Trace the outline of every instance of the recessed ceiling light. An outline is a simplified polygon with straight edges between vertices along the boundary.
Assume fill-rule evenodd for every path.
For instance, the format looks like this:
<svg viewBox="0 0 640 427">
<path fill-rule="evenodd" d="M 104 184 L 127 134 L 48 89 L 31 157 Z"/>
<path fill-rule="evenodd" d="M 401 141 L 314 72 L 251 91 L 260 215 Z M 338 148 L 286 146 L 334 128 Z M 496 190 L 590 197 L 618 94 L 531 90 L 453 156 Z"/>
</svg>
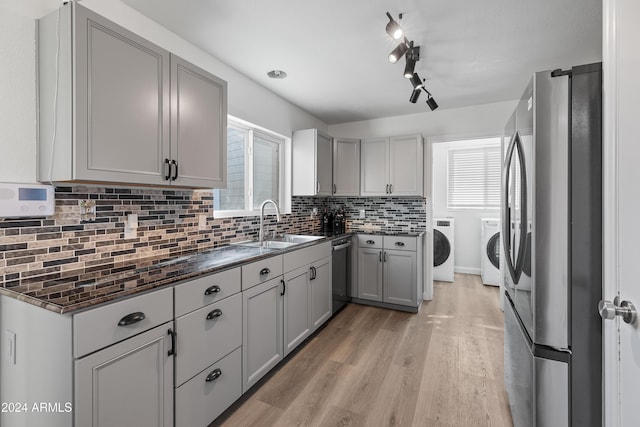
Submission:
<svg viewBox="0 0 640 427">
<path fill-rule="evenodd" d="M 275 79 L 283 79 L 287 77 L 287 73 L 285 71 L 279 70 L 272 70 L 267 73 L 268 77 Z"/>
</svg>

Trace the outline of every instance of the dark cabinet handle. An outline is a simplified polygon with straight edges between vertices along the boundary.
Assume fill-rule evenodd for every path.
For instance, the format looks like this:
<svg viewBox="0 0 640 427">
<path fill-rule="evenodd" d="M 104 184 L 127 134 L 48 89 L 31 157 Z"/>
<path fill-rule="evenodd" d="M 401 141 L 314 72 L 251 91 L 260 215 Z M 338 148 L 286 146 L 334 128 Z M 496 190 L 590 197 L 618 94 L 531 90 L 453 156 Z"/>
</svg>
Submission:
<svg viewBox="0 0 640 427">
<path fill-rule="evenodd" d="M 389 184 L 389 194 L 392 194 L 392 184 Z"/>
<path fill-rule="evenodd" d="M 283 285 L 283 289 L 281 293 L 279 294 L 282 296 L 284 296 L 286 291 L 286 284 L 284 280 L 281 280 L 281 284 Z"/>
<path fill-rule="evenodd" d="M 127 326 L 141 321 L 145 319 L 145 314 L 142 312 L 134 312 L 121 318 L 119 322 L 118 321 L 118 326 Z"/>
<path fill-rule="evenodd" d="M 382 262 L 382 251 L 380 251 L 379 254 L 379 262 Z"/>
<path fill-rule="evenodd" d="M 367 240 L 366 243 L 369 244 L 375 244 L 375 241 L 371 240 Z"/>
<path fill-rule="evenodd" d="M 176 334 L 171 328 L 169 329 L 168 330 L 168 335 L 172 336 L 171 337 L 171 347 L 168 351 L 167 354 L 168 356 L 175 355 L 176 353 L 175 349 L 176 341 Z"/>
<path fill-rule="evenodd" d="M 389 194 L 389 185 L 387 184 L 385 188 L 385 193 L 388 194 Z"/>
<path fill-rule="evenodd" d="M 270 273 L 270 269 L 268 268 L 264 268 L 259 272 L 260 276 L 262 276 L 266 275 Z"/>
<path fill-rule="evenodd" d="M 405 243 L 403 242 L 395 242 L 395 245 L 400 247 L 404 247 L 405 245 Z"/>
<path fill-rule="evenodd" d="M 218 309 L 216 309 L 207 314 L 206 318 L 207 320 L 211 320 L 216 318 L 222 316 L 222 310 Z"/>
<path fill-rule="evenodd" d="M 334 194 L 337 193 L 337 185 L 335 184 L 333 184 L 333 192 Z"/>
<path fill-rule="evenodd" d="M 173 175 L 171 178 L 172 181 L 175 181 L 178 177 L 178 162 L 175 160 L 171 160 L 171 165 L 174 166 L 175 166 Z"/>
<path fill-rule="evenodd" d="M 316 267 L 311 266 L 309 267 L 310 273 L 310 280 L 315 280 L 317 276 L 317 272 L 315 268 Z"/>
<path fill-rule="evenodd" d="M 164 177 L 165 180 L 170 180 L 171 176 L 171 165 L 169 159 L 165 158 L 164 165 L 166 173 Z"/>
<path fill-rule="evenodd" d="M 217 285 L 213 285 L 205 290 L 204 295 L 210 295 L 215 293 L 219 293 L 221 290 L 219 286 Z"/>
<path fill-rule="evenodd" d="M 387 262 L 387 253 L 388 252 L 384 251 L 384 262 Z"/>
<path fill-rule="evenodd" d="M 215 380 L 220 377 L 222 373 L 221 369 L 217 368 L 212 371 L 212 372 L 208 374 L 205 381 L 207 382 L 211 382 Z"/>
</svg>

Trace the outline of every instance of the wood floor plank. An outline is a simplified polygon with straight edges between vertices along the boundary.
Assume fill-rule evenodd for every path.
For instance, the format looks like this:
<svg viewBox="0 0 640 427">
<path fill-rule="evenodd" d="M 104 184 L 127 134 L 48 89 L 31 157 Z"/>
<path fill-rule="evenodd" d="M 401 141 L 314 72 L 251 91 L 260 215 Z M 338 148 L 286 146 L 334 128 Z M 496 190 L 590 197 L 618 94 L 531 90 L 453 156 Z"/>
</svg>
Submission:
<svg viewBox="0 0 640 427">
<path fill-rule="evenodd" d="M 248 396 L 243 404 L 235 405 L 214 424 L 227 427 L 246 426 L 330 426 L 340 426 L 513 427 L 503 381 L 503 315 L 498 306 L 498 288 L 482 286 L 479 276 L 456 274 L 454 283 L 434 282 L 434 301 L 424 302 L 419 314 L 411 314 L 373 307 L 349 304 L 331 320 L 328 325 Z"/>
</svg>

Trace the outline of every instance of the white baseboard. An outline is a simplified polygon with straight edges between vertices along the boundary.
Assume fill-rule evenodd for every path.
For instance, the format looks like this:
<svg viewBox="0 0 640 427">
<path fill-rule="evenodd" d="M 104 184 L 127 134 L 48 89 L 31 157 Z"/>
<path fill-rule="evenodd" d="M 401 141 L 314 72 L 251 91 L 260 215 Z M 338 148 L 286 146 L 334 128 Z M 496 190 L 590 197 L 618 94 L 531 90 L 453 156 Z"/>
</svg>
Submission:
<svg viewBox="0 0 640 427">
<path fill-rule="evenodd" d="M 454 266 L 454 272 L 457 273 L 468 274 L 479 275 L 482 273 L 481 272 L 480 268 L 472 268 L 464 267 Z"/>
</svg>

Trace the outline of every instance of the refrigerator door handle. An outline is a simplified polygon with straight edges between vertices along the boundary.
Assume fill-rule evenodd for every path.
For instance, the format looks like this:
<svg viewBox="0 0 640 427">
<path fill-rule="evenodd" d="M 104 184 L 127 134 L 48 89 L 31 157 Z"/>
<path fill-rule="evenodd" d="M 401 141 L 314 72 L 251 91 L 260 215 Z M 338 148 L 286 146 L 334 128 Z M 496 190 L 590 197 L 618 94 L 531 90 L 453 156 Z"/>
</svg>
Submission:
<svg viewBox="0 0 640 427">
<path fill-rule="evenodd" d="M 517 285 L 524 268 L 526 254 L 527 216 L 527 193 L 526 166 L 521 139 L 517 130 L 512 137 L 507 150 L 503 171 L 502 182 L 504 198 L 502 201 L 502 218 L 505 218 L 502 223 L 503 246 L 505 254 L 505 264 L 514 284 Z M 517 158 L 520 168 L 520 231 L 517 246 L 511 247 L 511 210 L 509 206 L 509 183 L 511 168 L 511 162 L 513 158 L 514 152 L 517 152 Z M 515 260 L 513 260 L 510 254 L 518 252 Z"/>
<path fill-rule="evenodd" d="M 512 137 L 507 149 L 502 177 L 502 192 L 504 195 L 501 208 L 502 210 L 502 240 L 505 257 L 504 257 L 507 270 L 514 283 L 517 283 L 515 267 L 511 258 L 512 249 L 511 234 L 511 209 L 509 206 L 509 186 L 511 167 L 511 163 L 515 146 L 515 142 L 518 135 L 517 130 Z"/>
<path fill-rule="evenodd" d="M 518 159 L 520 166 L 520 200 L 520 232 L 518 246 L 518 254 L 515 267 L 516 279 L 513 284 L 517 284 L 523 272 L 526 259 L 526 247 L 528 218 L 527 217 L 528 208 L 527 203 L 527 181 L 526 160 L 524 156 L 524 150 L 519 133 L 516 130 L 515 141 L 515 145 L 517 149 Z"/>
</svg>

